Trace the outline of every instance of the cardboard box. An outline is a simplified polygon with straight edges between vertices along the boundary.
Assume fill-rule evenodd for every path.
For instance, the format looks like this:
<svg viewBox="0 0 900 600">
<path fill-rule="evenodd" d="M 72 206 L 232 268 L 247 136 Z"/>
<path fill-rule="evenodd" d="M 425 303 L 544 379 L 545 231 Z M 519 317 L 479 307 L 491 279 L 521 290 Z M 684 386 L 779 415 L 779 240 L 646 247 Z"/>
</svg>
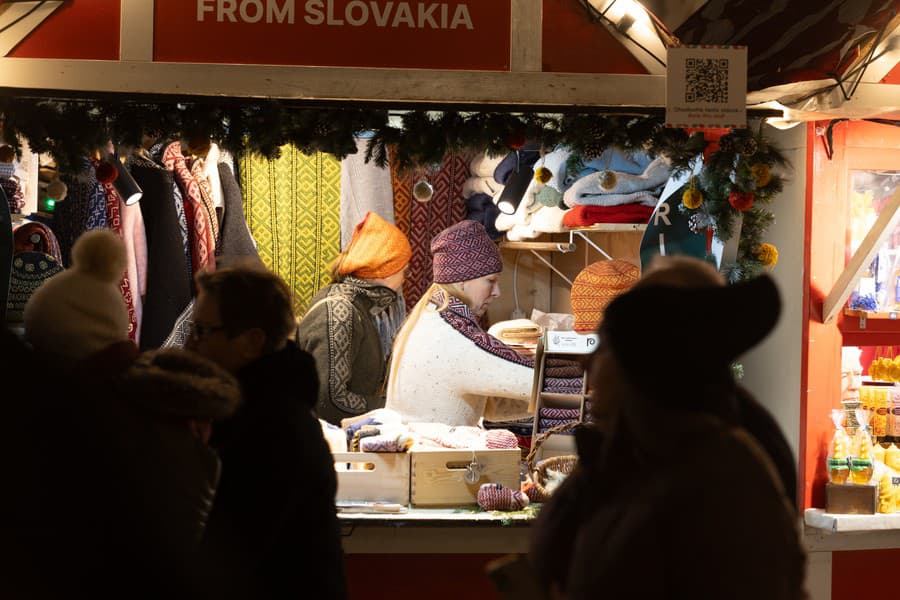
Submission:
<svg viewBox="0 0 900 600">
<path fill-rule="evenodd" d="M 348 452 L 333 454 L 338 485 L 336 501 L 381 502 L 408 505 L 410 497 L 410 453 L 376 453 Z"/>
<path fill-rule="evenodd" d="M 478 488 L 485 483 L 499 483 L 518 491 L 520 485 L 520 472 L 521 450 L 517 449 L 463 450 L 427 449 L 411 451 L 411 460 L 410 502 L 414 506 L 446 506 L 476 504 Z M 469 484 L 464 479 L 468 465 L 474 461 L 479 465 L 477 482 Z"/>
<path fill-rule="evenodd" d="M 878 500 L 878 485 L 855 485 L 849 484 L 841 485 L 826 483 L 826 512 L 834 514 L 875 514 Z"/>
<path fill-rule="evenodd" d="M 599 336 L 595 333 L 580 333 L 573 331 L 561 331 L 554 330 L 545 332 L 544 337 L 544 352 L 552 353 L 590 354 L 596 349 L 599 343 Z"/>
</svg>

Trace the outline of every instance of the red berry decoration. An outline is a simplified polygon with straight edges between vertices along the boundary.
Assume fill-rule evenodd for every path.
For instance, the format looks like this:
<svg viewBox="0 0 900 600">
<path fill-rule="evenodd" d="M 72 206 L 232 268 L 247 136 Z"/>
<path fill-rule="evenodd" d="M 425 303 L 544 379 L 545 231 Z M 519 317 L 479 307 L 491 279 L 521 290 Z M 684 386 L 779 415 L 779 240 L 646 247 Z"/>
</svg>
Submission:
<svg viewBox="0 0 900 600">
<path fill-rule="evenodd" d="M 105 160 L 98 163 L 95 169 L 97 181 L 103 184 L 111 184 L 116 180 L 118 173 L 114 165 Z"/>
<path fill-rule="evenodd" d="M 506 139 L 506 142 L 509 148 L 513 150 L 518 150 L 524 147 L 526 140 L 525 134 L 521 131 L 511 133 Z"/>
<path fill-rule="evenodd" d="M 753 193 L 749 192 L 742 192 L 732 191 L 729 195 L 729 202 L 733 208 L 742 212 L 751 208 L 754 203 L 755 198 Z"/>
</svg>

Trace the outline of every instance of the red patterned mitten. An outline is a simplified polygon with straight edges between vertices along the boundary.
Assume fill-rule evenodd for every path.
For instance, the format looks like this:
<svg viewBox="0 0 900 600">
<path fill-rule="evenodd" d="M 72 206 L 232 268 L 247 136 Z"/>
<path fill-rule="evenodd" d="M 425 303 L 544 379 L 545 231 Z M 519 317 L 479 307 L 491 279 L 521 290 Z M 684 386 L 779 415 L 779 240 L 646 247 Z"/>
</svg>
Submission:
<svg viewBox="0 0 900 600">
<path fill-rule="evenodd" d="M 489 511 L 497 510 L 506 511 L 521 510 L 529 504 L 529 498 L 522 492 L 517 490 L 513 490 L 501 484 L 487 483 L 480 486 L 477 497 L 477 501 L 482 510 Z"/>
</svg>

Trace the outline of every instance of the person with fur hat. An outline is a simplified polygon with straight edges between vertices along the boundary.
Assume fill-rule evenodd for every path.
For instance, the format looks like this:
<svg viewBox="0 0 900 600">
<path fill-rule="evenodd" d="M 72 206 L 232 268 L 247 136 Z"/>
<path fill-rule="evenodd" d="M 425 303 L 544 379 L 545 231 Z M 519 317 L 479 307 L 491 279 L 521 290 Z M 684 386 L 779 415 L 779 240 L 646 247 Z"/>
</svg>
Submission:
<svg viewBox="0 0 900 600">
<path fill-rule="evenodd" d="M 141 580 L 145 597 L 165 597 L 192 589 L 196 555 L 222 471 L 217 453 L 208 446 L 212 423 L 233 414 L 241 397 L 236 379 L 214 363 L 188 351 L 172 349 L 139 354 L 136 345 L 128 338 L 128 312 L 118 284 L 125 269 L 126 249 L 118 235 L 108 229 L 82 233 L 73 246 L 73 266 L 40 286 L 25 307 L 25 337 L 39 359 L 53 363 L 58 398 L 42 404 L 40 440 L 48 455 L 41 470 L 49 485 L 32 488 L 35 503 L 47 523 L 45 554 L 35 558 L 57 566 L 67 594 L 82 590 L 103 597 Z"/>
<path fill-rule="evenodd" d="M 136 580 L 144 581 L 146 597 L 177 597 L 198 588 L 198 554 L 221 476 L 222 464 L 217 453 L 209 444 L 211 429 L 236 412 L 242 396 L 237 380 L 219 365 L 193 352 L 171 348 L 144 352 L 118 377 L 107 381 L 106 392 L 95 393 L 91 401 L 97 420 L 97 440 L 85 443 L 99 466 L 97 488 L 103 491 L 93 500 L 103 511 L 103 526 L 91 533 L 105 539 L 111 552 L 104 563 L 98 564 L 106 578 L 117 581 L 117 590 Z M 109 569 L 117 574 L 109 578 Z"/>
<path fill-rule="evenodd" d="M 528 559 L 541 589 L 552 597 L 593 598 L 599 588 L 612 597 L 680 598 L 684 597 L 804 599 L 805 553 L 800 542 L 796 509 L 785 491 L 786 480 L 777 468 L 779 437 L 759 416 L 735 381 L 730 367 L 736 358 L 763 340 L 777 324 L 781 306 L 779 292 L 769 275 L 727 286 L 713 267 L 695 258 L 657 258 L 637 284 L 609 304 L 599 327 L 600 345 L 591 358 L 590 379 L 592 423 L 576 430 L 579 464 L 549 499 L 533 528 Z M 650 318 L 663 306 L 672 318 Z M 662 355 L 648 362 L 648 348 Z"/>
<path fill-rule="evenodd" d="M 386 367 L 387 333 L 379 333 L 376 320 L 396 303 L 411 255 L 410 245 L 405 234 L 374 212 L 369 211 L 355 228 L 347 248 L 333 261 L 331 269 L 334 282 L 320 290 L 314 297 L 297 330 L 299 346 L 314 356 L 321 384 L 316 409 L 319 418 L 338 426 L 340 421 L 384 406 L 383 389 Z"/>
<path fill-rule="evenodd" d="M 25 305 L 24 314 L 24 338 L 40 353 L 68 368 L 80 362 L 95 358 L 99 361 L 124 361 L 126 365 L 137 356 L 137 347 L 129 338 L 129 319 L 126 305 L 119 287 L 127 262 L 126 248 L 121 238 L 110 229 L 96 229 L 82 234 L 72 247 L 72 266 L 49 279 L 34 292 Z"/>
<path fill-rule="evenodd" d="M 493 242 L 480 222 L 464 220 L 443 230 L 432 241 L 433 283 L 409 314 L 395 341 L 388 382 L 386 407 L 399 413 L 404 422 L 435 422 L 457 426 L 478 426 L 482 419 L 501 421 L 526 418 L 533 386 L 534 360 L 521 355 L 482 328 L 478 320 L 485 315 L 488 307 L 500 295 L 499 278 L 503 265 L 497 244 Z M 581 389 L 581 372 L 577 376 L 577 390 Z"/>
</svg>

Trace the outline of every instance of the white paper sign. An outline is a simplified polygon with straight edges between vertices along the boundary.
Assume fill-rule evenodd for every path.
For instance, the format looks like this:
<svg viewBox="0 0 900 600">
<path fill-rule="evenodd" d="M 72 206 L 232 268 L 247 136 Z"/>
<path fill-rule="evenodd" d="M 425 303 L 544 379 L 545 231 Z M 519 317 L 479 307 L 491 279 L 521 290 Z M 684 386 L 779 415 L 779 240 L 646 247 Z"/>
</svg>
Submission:
<svg viewBox="0 0 900 600">
<path fill-rule="evenodd" d="M 666 126 L 675 128 L 688 127 L 746 128 L 747 62 L 747 48 L 743 46 L 700 46 L 686 45 L 670 48 L 667 53 L 666 98 Z"/>
</svg>

